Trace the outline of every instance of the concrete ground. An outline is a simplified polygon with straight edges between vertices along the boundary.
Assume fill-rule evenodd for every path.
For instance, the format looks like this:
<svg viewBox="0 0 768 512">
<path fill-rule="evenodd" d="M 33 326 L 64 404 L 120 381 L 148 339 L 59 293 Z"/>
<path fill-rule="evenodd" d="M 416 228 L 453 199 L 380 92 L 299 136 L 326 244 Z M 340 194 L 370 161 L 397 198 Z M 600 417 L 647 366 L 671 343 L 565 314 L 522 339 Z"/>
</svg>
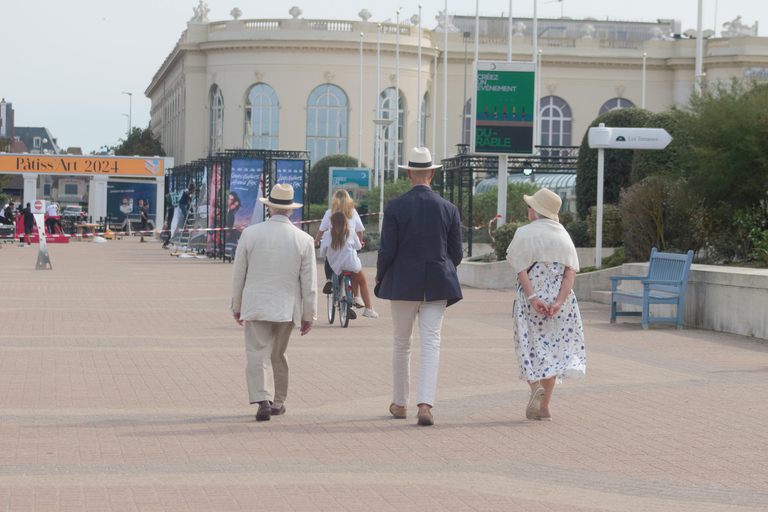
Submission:
<svg viewBox="0 0 768 512">
<path fill-rule="evenodd" d="M 232 265 L 213 260 L 173 258 L 156 243 L 140 244 L 135 238 L 101 244 L 82 242 L 49 246 L 53 270 L 34 270 L 38 248 L 4 244 L 0 257 L 0 510 L 142 510 L 335 510 L 700 511 L 768 510 L 768 341 L 664 325 L 642 331 L 637 320 L 610 325 L 607 306 L 582 302 L 588 357 L 587 378 L 557 386 L 552 404 L 553 422 L 526 421 L 527 385 L 518 380 L 510 332 L 511 293 L 466 288 L 464 300 L 446 311 L 434 427 L 417 427 L 413 407 L 407 420 L 394 420 L 387 411 L 391 400 L 391 319 L 387 301 L 374 300 L 380 319 L 358 318 L 346 330 L 326 322 L 324 297 L 320 298 L 318 322 L 306 338 L 295 334 L 288 349 L 292 372 L 287 414 L 261 424 L 254 421 L 255 408 L 247 403 L 243 333 L 228 310 Z M 418 369 L 419 350 L 414 350 L 413 374 Z M 372 286 L 374 271 L 366 269 Z"/>
</svg>

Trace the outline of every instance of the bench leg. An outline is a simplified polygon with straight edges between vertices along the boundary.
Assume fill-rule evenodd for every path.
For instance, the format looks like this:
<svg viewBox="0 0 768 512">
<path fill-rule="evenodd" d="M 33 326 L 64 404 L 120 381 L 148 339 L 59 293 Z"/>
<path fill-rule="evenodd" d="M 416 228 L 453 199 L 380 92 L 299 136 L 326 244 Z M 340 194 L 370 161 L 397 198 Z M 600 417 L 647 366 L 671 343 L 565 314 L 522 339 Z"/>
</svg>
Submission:
<svg viewBox="0 0 768 512">
<path fill-rule="evenodd" d="M 682 318 L 684 310 L 683 306 L 682 301 L 679 301 L 677 305 L 677 323 L 676 328 L 679 330 L 683 329 L 682 328 Z"/>
<path fill-rule="evenodd" d="M 642 309 L 642 328 L 644 329 L 648 329 L 649 307 L 649 303 L 646 299 L 643 304 Z"/>
<path fill-rule="evenodd" d="M 616 310 L 617 306 L 615 301 L 614 301 L 612 297 L 611 302 L 611 310 L 610 323 L 616 323 Z"/>
</svg>

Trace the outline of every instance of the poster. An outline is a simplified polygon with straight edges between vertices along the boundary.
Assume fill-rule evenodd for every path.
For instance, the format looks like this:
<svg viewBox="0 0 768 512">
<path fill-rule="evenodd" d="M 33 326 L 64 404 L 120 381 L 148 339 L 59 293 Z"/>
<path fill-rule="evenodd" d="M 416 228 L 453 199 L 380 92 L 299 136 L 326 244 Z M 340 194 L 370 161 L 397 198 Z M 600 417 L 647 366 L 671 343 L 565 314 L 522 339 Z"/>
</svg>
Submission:
<svg viewBox="0 0 768 512">
<path fill-rule="evenodd" d="M 372 173 L 370 168 L 329 167 L 329 209 L 331 206 L 333 195 L 338 189 L 345 189 L 356 204 L 365 203 L 364 198 L 371 188 Z"/>
<path fill-rule="evenodd" d="M 134 182 L 108 181 L 107 186 L 107 221 L 122 230 L 127 230 L 129 221 L 133 230 L 137 229 L 141 222 L 139 211 L 144 205 L 148 204 L 148 218 L 152 229 L 155 225 L 157 186 L 155 182 Z"/>
<path fill-rule="evenodd" d="M 276 183 L 282 183 L 291 184 L 294 190 L 294 202 L 303 204 L 304 178 L 304 160 L 276 160 Z M 290 220 L 295 223 L 303 220 L 303 208 L 296 208 L 291 215 Z"/>
<path fill-rule="evenodd" d="M 472 153 L 493 154 L 512 154 L 531 155 L 534 151 L 533 137 L 536 111 L 535 106 L 535 64 L 524 62 L 500 62 L 478 61 L 475 66 L 475 80 L 473 108 L 473 124 Z"/>
<path fill-rule="evenodd" d="M 225 220 L 226 233 L 225 256 L 234 257 L 241 231 L 251 225 L 263 221 L 263 204 L 257 199 L 263 196 L 263 159 L 238 159 L 231 162 L 230 186 L 228 193 Z"/>
<path fill-rule="evenodd" d="M 208 196 L 209 200 L 208 209 L 208 228 L 213 229 L 221 227 L 219 224 L 221 211 L 221 164 L 213 164 L 211 167 L 211 176 L 209 182 L 209 187 Z M 207 253 L 213 255 L 218 256 L 219 246 L 221 238 L 221 231 L 209 231 L 207 239 Z"/>
</svg>

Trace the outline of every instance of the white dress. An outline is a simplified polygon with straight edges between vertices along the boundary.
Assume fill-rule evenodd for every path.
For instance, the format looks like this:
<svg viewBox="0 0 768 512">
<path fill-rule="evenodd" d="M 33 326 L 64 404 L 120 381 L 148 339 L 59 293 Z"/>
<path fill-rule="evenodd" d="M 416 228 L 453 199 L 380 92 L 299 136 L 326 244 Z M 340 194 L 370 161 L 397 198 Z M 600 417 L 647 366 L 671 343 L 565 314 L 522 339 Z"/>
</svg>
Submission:
<svg viewBox="0 0 768 512">
<path fill-rule="evenodd" d="M 513 336 L 518 363 L 519 377 L 529 382 L 556 377 L 559 384 L 563 377 L 583 378 L 586 370 L 586 358 L 583 329 L 578 304 L 573 290 L 567 297 L 562 307 L 555 317 L 551 319 L 540 316 L 531 305 L 519 281 L 513 307 L 515 327 Z M 559 293 L 565 269 L 564 265 L 554 262 L 536 262 L 528 272 L 529 279 L 537 296 L 546 304 L 553 304 Z"/>
</svg>

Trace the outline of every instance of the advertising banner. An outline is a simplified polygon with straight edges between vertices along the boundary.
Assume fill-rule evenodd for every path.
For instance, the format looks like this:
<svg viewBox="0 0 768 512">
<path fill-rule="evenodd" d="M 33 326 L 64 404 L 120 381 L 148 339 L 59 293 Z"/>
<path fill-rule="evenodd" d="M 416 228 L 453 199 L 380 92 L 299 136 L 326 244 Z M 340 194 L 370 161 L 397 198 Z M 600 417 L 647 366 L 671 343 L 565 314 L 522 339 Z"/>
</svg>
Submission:
<svg viewBox="0 0 768 512">
<path fill-rule="evenodd" d="M 534 151 L 534 129 L 537 112 L 535 105 L 535 64 L 531 62 L 501 62 L 479 61 L 474 65 L 473 118 L 471 153 L 493 154 L 531 155 Z"/>
<path fill-rule="evenodd" d="M 294 202 L 303 204 L 304 180 L 304 160 L 276 160 L 276 183 L 282 183 L 291 184 L 294 190 Z M 303 208 L 296 208 L 289 219 L 293 222 L 300 222 L 303 218 Z"/>
<path fill-rule="evenodd" d="M 13 173 L 34 172 L 39 173 L 93 175 L 124 176 L 162 176 L 164 171 L 164 159 L 158 158 L 99 156 L 45 155 L 8 154 L 0 156 L 0 173 Z"/>
<path fill-rule="evenodd" d="M 231 163 L 230 185 L 227 199 L 226 216 L 226 235 L 225 254 L 230 257 L 234 257 L 235 252 L 241 231 L 250 225 L 264 221 L 263 204 L 257 199 L 263 196 L 263 159 L 233 159 Z"/>
<path fill-rule="evenodd" d="M 209 197 L 208 210 L 208 228 L 219 228 L 220 217 L 221 213 L 221 164 L 213 164 L 211 167 L 211 173 L 208 196 Z M 207 239 L 207 253 L 217 255 L 216 253 L 219 249 L 219 244 L 221 239 L 221 235 L 219 231 L 209 231 Z"/>
<path fill-rule="evenodd" d="M 148 205 L 148 218 L 155 223 L 157 186 L 155 182 L 135 182 L 107 181 L 107 218 L 110 224 L 117 226 L 120 230 L 127 229 L 128 221 L 133 225 L 132 229 L 137 229 L 141 221 L 139 211 L 144 205 Z"/>
<path fill-rule="evenodd" d="M 357 205 L 363 202 L 364 196 L 370 191 L 371 187 L 372 173 L 371 169 L 365 168 L 329 167 L 329 192 L 328 197 L 330 209 L 333 195 L 339 189 L 345 189 Z"/>
</svg>

